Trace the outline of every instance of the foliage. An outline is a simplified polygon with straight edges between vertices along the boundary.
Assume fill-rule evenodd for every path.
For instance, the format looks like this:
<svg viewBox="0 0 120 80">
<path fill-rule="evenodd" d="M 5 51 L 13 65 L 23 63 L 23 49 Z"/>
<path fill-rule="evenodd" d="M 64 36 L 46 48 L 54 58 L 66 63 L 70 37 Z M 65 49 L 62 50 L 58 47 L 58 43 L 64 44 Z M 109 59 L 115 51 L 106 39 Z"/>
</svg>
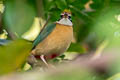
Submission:
<svg viewBox="0 0 120 80">
<path fill-rule="evenodd" d="M 13 42 L 8 42 L 10 43 L 6 46 L 4 46 L 0 47 L 0 75 L 6 73 L 13 71 L 17 70 L 16 69 L 21 67 L 21 66 L 24 62 L 24 61 L 28 55 L 31 49 L 32 45 L 32 44 L 27 42 L 23 40 L 17 40 Z"/>
<path fill-rule="evenodd" d="M 7 29 L 9 29 L 13 32 L 17 33 L 18 36 L 22 35 L 23 33 L 27 31 L 30 27 L 28 26 L 31 26 L 36 13 L 36 12 L 33 6 L 31 1 L 24 0 L 22 1 L 17 0 L 14 0 L 10 1 L 5 1 L 5 7 L 4 18 L 5 22 L 4 20 Z M 21 6 L 22 4 L 22 8 Z"/>
</svg>

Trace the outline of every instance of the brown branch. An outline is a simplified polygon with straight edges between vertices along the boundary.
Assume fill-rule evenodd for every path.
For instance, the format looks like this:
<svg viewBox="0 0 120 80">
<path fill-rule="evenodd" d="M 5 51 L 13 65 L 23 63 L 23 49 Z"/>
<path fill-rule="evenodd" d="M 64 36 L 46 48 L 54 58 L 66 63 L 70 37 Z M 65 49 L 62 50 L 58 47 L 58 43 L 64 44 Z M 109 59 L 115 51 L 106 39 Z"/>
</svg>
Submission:
<svg viewBox="0 0 120 80">
<path fill-rule="evenodd" d="M 9 30 L 7 30 L 8 34 L 9 37 L 13 40 L 17 39 L 17 37 L 14 33 Z"/>
<path fill-rule="evenodd" d="M 36 0 L 37 7 L 38 17 L 41 17 L 43 19 L 45 19 L 44 13 L 45 15 L 43 5 L 43 0 Z M 50 19 L 50 16 L 48 16 L 48 20 L 47 18 L 46 22 L 42 28 L 40 32 L 41 33 L 44 29 L 45 27 L 48 23 Z M 39 22 L 40 24 L 40 21 Z"/>
</svg>

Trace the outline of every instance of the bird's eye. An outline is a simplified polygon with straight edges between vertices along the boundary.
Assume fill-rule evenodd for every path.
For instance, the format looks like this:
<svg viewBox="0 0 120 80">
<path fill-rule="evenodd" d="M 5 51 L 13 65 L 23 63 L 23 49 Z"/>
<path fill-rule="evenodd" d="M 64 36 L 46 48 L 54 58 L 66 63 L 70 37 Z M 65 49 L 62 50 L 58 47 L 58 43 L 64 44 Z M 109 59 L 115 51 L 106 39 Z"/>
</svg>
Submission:
<svg viewBox="0 0 120 80">
<path fill-rule="evenodd" d="M 68 16 L 68 19 L 72 22 L 71 16 Z"/>
</svg>

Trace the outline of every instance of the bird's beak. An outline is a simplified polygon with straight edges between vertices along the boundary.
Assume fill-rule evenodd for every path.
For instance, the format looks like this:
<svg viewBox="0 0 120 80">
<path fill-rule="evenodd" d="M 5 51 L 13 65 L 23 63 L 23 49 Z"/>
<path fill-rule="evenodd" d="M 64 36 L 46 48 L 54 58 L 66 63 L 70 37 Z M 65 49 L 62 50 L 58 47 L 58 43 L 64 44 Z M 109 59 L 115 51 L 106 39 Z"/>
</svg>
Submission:
<svg viewBox="0 0 120 80">
<path fill-rule="evenodd" d="M 65 18 L 68 18 L 68 14 L 66 12 L 64 15 Z"/>
</svg>

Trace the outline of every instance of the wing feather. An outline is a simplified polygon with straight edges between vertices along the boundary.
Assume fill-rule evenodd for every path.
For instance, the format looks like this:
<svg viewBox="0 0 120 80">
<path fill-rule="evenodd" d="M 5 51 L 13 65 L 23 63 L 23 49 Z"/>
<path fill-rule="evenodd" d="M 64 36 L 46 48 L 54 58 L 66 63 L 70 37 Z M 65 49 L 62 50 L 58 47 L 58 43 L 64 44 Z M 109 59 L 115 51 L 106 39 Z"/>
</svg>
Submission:
<svg viewBox="0 0 120 80">
<path fill-rule="evenodd" d="M 42 30 L 38 36 L 34 41 L 33 44 L 33 48 L 34 48 L 42 41 L 52 32 L 56 25 L 55 23 L 53 24 L 51 24 L 47 26 Z"/>
</svg>

